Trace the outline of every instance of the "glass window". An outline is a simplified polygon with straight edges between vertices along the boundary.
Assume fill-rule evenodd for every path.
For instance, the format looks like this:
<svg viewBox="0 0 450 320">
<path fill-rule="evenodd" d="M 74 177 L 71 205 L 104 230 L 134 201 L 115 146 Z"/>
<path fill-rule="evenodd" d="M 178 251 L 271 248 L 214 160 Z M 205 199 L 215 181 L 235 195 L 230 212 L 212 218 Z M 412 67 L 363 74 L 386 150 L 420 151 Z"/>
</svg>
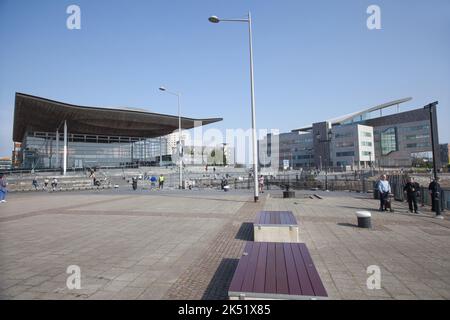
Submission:
<svg viewBox="0 0 450 320">
<path fill-rule="evenodd" d="M 350 151 L 348 152 L 338 152 L 336 153 L 336 157 L 343 157 L 354 156 L 354 151 Z"/>
<path fill-rule="evenodd" d="M 384 130 L 381 134 L 381 147 L 382 155 L 387 155 L 395 151 L 398 151 L 397 136 L 397 131 L 395 127 L 394 127 Z"/>
</svg>

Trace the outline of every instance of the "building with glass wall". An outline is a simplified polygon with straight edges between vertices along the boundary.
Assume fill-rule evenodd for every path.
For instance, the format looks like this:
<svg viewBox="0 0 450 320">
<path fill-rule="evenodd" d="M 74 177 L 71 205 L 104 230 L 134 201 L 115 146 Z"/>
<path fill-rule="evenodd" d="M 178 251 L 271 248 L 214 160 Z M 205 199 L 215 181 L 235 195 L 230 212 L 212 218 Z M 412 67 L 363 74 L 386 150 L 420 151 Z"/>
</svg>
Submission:
<svg viewBox="0 0 450 320">
<path fill-rule="evenodd" d="M 280 162 L 280 168 L 283 161 L 289 160 L 293 169 L 314 167 L 318 169 L 346 167 L 358 168 L 370 166 L 383 167 L 411 167 L 425 162 L 432 161 L 433 147 L 437 158 L 437 165 L 441 167 L 437 121 L 437 109 L 434 103 L 430 105 L 434 126 L 434 146 L 432 146 L 431 139 L 430 113 L 429 108 L 421 108 L 400 112 L 400 104 L 408 102 L 412 98 L 404 98 L 333 119 L 317 123 L 279 135 L 279 150 L 271 150 L 267 151 Z M 260 148 L 264 149 L 267 145 L 268 138 L 266 137 L 260 141 Z"/>
<path fill-rule="evenodd" d="M 144 110 L 118 109 L 78 106 L 20 93 L 16 93 L 13 138 L 15 145 L 20 145 L 16 157 L 17 166 L 28 169 L 47 168 L 61 169 L 101 167 L 123 167 L 141 165 L 162 165 L 171 161 L 171 150 L 167 150 L 167 135 L 178 129 L 178 116 L 151 113 Z M 182 129 L 189 129 L 199 126 L 221 121 L 221 118 L 196 119 L 181 117 L 181 123 Z"/>
</svg>

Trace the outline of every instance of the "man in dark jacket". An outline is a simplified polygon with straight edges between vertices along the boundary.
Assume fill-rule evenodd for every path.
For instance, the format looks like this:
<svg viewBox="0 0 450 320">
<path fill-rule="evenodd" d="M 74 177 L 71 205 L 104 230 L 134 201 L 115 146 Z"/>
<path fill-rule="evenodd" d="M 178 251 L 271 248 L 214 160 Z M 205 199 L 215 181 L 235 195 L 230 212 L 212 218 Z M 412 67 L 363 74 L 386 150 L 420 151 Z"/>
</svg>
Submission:
<svg viewBox="0 0 450 320">
<path fill-rule="evenodd" d="M 418 196 L 420 188 L 420 186 L 416 181 L 415 183 L 414 178 L 410 177 L 409 176 L 408 181 L 404 187 L 404 191 L 406 194 L 409 207 L 409 211 L 412 213 L 414 210 L 414 213 L 418 214 L 417 196 Z"/>
<path fill-rule="evenodd" d="M 434 199 L 436 198 L 438 191 L 440 195 L 441 193 L 441 188 L 439 182 L 439 177 L 438 177 L 435 179 L 430 183 L 428 188 L 431 196 L 432 209 L 430 209 L 434 212 L 436 212 L 435 203 Z"/>
</svg>

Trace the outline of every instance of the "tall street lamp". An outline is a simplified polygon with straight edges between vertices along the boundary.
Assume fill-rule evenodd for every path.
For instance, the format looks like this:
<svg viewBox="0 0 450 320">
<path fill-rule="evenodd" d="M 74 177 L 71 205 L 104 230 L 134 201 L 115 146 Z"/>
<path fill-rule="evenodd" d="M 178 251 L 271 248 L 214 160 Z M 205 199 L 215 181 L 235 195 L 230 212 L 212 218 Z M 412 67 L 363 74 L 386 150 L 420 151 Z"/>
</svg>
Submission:
<svg viewBox="0 0 450 320">
<path fill-rule="evenodd" d="M 208 19 L 211 23 L 228 22 L 243 22 L 248 23 L 249 39 L 250 68 L 251 99 L 252 124 L 253 158 L 254 187 L 254 201 L 257 202 L 259 198 L 258 181 L 258 160 L 257 147 L 256 124 L 255 102 L 254 93 L 254 87 L 253 64 L 253 57 L 252 34 L 252 25 L 251 14 L 249 11 L 247 19 L 221 19 L 216 16 L 212 16 Z"/>
<path fill-rule="evenodd" d="M 179 161 L 179 187 L 181 190 L 183 186 L 182 183 L 182 164 L 183 166 L 182 155 L 181 136 L 182 136 L 181 125 L 180 101 L 180 98 L 181 94 L 176 92 L 168 91 L 165 87 L 161 86 L 158 90 L 177 96 L 178 104 L 178 119 L 179 124 L 178 141 L 177 151 L 180 158 Z"/>
<path fill-rule="evenodd" d="M 438 154 L 436 154 L 435 141 L 436 137 L 434 135 L 436 129 L 437 132 L 436 126 L 438 125 L 434 121 L 436 116 L 433 112 L 436 108 L 438 101 L 431 103 L 424 107 L 424 109 L 429 111 L 430 128 L 431 138 L 432 153 L 433 163 L 433 172 L 434 180 L 437 184 L 438 175 L 437 170 L 437 158 Z M 432 201 L 434 201 L 434 205 L 436 212 L 436 218 L 443 218 L 441 214 L 440 203 L 440 190 L 437 190 L 437 192 L 432 194 Z"/>
</svg>

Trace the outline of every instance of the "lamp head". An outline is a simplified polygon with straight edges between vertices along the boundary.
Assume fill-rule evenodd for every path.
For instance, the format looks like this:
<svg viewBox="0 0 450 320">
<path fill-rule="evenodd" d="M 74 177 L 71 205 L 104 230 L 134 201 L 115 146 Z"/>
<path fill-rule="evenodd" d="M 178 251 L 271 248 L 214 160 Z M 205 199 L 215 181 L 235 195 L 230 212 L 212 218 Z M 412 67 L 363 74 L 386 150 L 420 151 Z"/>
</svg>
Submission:
<svg viewBox="0 0 450 320">
<path fill-rule="evenodd" d="M 220 19 L 216 16 L 212 16 L 207 19 L 212 23 L 219 23 L 220 21 Z"/>
<path fill-rule="evenodd" d="M 166 91 L 166 88 L 162 86 L 158 88 L 160 89 L 158 90 L 162 91 Z"/>
</svg>

